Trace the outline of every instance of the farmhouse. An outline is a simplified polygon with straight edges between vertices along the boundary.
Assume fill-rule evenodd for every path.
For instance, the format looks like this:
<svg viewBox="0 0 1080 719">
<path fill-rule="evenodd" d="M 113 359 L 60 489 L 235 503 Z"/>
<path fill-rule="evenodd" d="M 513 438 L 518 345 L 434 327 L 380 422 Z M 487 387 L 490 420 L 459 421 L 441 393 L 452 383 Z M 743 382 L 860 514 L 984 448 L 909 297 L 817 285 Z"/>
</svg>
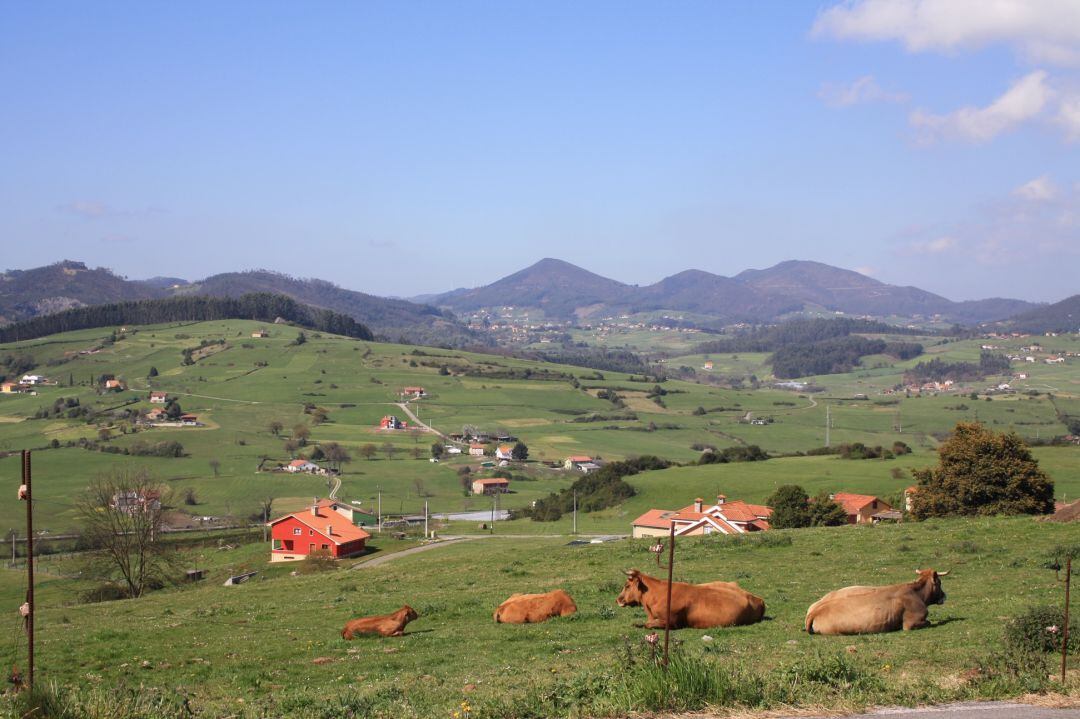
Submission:
<svg viewBox="0 0 1080 719">
<path fill-rule="evenodd" d="M 508 492 L 509 480 L 502 478 L 489 478 L 487 479 L 477 479 L 472 482 L 472 492 L 476 495 L 488 495 Z"/>
<path fill-rule="evenodd" d="M 829 497 L 842 506 L 847 514 L 847 520 L 849 524 L 871 524 L 887 519 L 895 519 L 895 516 L 890 516 L 894 511 L 892 506 L 875 496 L 838 492 Z"/>
<path fill-rule="evenodd" d="M 380 421 L 380 429 L 387 430 L 392 430 L 407 429 L 407 422 L 400 421 L 396 416 L 390 415 L 383 417 Z"/>
<path fill-rule="evenodd" d="M 496 448 L 495 455 L 496 458 L 502 460 L 512 460 L 512 447 L 509 445 L 501 445 Z"/>
<path fill-rule="evenodd" d="M 450 445 L 445 445 L 445 451 L 447 455 L 458 455 L 462 454 L 462 450 L 456 446 Z"/>
<path fill-rule="evenodd" d="M 113 378 L 105 381 L 104 388 L 107 390 L 114 390 L 121 391 L 127 388 L 121 380 Z"/>
<path fill-rule="evenodd" d="M 578 470 L 587 473 L 599 468 L 599 464 L 591 457 L 582 455 L 580 456 L 571 456 L 566 459 L 564 463 L 564 469 L 569 470 Z"/>
<path fill-rule="evenodd" d="M 484 456 L 485 449 L 485 445 L 477 443 L 472 443 L 469 447 L 469 456 Z"/>
<path fill-rule="evenodd" d="M 148 421 L 152 422 L 161 421 L 167 418 L 167 413 L 165 409 L 158 407 L 150 410 L 146 413 L 145 418 Z"/>
<path fill-rule="evenodd" d="M 179 419 L 181 425 L 186 426 L 200 426 L 201 424 L 198 419 L 197 415 L 191 414 L 182 414 Z"/>
<path fill-rule="evenodd" d="M 29 391 L 29 386 L 13 381 L 6 381 L 0 384 L 0 393 L 9 394 L 20 393 Z"/>
<path fill-rule="evenodd" d="M 167 401 L 167 392 L 151 391 L 149 397 L 149 402 L 154 403 L 165 404 Z"/>
<path fill-rule="evenodd" d="M 46 382 L 46 378 L 40 375 L 26 374 L 20 380 L 21 384 L 33 386 L 43 384 Z"/>
<path fill-rule="evenodd" d="M 311 507 L 302 511 L 286 515 L 270 522 L 272 543 L 271 562 L 300 560 L 315 552 L 324 552 L 335 559 L 353 556 L 363 552 L 369 533 L 353 524 L 352 520 L 342 513 L 340 503 L 330 503 L 313 500 Z"/>
<path fill-rule="evenodd" d="M 404 387 L 401 393 L 405 396 L 416 398 L 426 397 L 426 393 L 423 387 L 415 386 Z"/>
<path fill-rule="evenodd" d="M 153 491 L 148 491 L 143 494 L 136 491 L 127 491 L 114 494 L 110 503 L 111 508 L 125 514 L 133 515 L 137 512 L 155 511 L 161 509 L 160 493 Z"/>
<path fill-rule="evenodd" d="M 704 362 L 703 369 L 707 371 L 712 371 L 714 367 L 714 362 L 710 360 Z"/>
<path fill-rule="evenodd" d="M 303 472 L 310 473 L 317 473 L 321 472 L 321 468 L 316 464 L 305 459 L 297 459 L 292 461 L 287 465 L 285 467 L 285 471 L 292 473 L 299 473 Z"/>
<path fill-rule="evenodd" d="M 715 505 L 705 505 L 703 499 L 697 497 L 692 505 L 676 510 L 651 509 L 632 522 L 632 536 L 636 538 L 668 536 L 673 525 L 677 536 L 692 536 L 712 534 L 737 534 L 768 530 L 772 509 L 766 506 L 750 504 L 740 500 L 728 501 L 724 495 L 718 495 Z"/>
<path fill-rule="evenodd" d="M 264 330 L 258 330 L 251 333 L 251 338 L 265 338 L 269 337 L 269 333 Z"/>
</svg>

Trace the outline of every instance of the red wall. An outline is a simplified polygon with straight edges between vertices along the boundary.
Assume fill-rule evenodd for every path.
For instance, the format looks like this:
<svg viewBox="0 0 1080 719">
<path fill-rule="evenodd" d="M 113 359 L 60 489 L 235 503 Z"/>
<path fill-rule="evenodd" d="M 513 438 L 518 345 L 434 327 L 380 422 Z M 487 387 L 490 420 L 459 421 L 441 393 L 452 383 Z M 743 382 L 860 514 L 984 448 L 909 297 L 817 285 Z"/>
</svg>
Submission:
<svg viewBox="0 0 1080 719">
<path fill-rule="evenodd" d="M 327 544 L 332 556 L 337 557 L 347 556 L 363 549 L 366 543 L 363 539 L 339 545 L 330 540 L 322 533 L 312 529 L 295 518 L 291 516 L 271 526 L 271 538 L 282 541 L 283 548 L 277 551 L 300 555 L 307 555 L 310 551 L 309 545 L 313 543 L 316 550 L 320 550 L 323 544 Z M 302 531 L 300 535 L 293 534 L 296 527 Z M 291 540 L 292 549 L 286 548 Z"/>
</svg>

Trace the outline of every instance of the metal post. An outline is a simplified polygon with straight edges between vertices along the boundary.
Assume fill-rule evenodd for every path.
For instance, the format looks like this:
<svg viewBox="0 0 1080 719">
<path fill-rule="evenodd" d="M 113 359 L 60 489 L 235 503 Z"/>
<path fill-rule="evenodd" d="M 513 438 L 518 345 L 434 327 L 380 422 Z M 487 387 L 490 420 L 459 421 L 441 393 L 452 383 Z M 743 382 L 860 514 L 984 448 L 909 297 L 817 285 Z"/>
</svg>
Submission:
<svg viewBox="0 0 1080 719">
<path fill-rule="evenodd" d="M 28 638 L 28 661 L 27 686 L 32 690 L 34 681 L 34 589 L 33 520 L 31 454 L 29 450 L 23 450 L 22 457 L 23 483 L 26 489 L 24 497 L 27 509 L 27 569 L 28 579 L 27 596 L 28 613 L 26 619 L 26 626 Z"/>
<path fill-rule="evenodd" d="M 573 495 L 573 529 L 572 533 L 575 535 L 577 534 L 577 497 L 576 490 L 574 490 Z"/>
<path fill-rule="evenodd" d="M 662 665 L 666 669 L 669 664 L 669 637 L 671 626 L 671 605 L 675 540 L 675 527 L 673 522 L 670 528 L 669 543 L 669 555 L 668 574 L 667 597 L 664 638 L 663 659 Z"/>
<path fill-rule="evenodd" d="M 13 527 L 10 531 L 10 536 L 12 547 L 12 558 L 11 563 L 13 569 L 16 565 L 17 558 L 16 555 L 16 546 L 17 532 Z"/>
<path fill-rule="evenodd" d="M 1062 634 L 1061 681 L 1063 688 L 1065 683 L 1069 635 L 1070 607 L 1071 564 L 1072 558 L 1071 555 L 1067 558 L 1066 565 L 1065 593 L 1064 624 Z"/>
<path fill-rule="evenodd" d="M 377 508 L 377 531 L 381 534 L 382 526 L 381 503 L 381 489 L 378 493 Z"/>
<path fill-rule="evenodd" d="M 428 519 L 429 515 L 429 505 L 428 500 L 425 500 L 424 509 L 424 535 L 426 540 L 429 536 L 429 523 Z"/>
</svg>

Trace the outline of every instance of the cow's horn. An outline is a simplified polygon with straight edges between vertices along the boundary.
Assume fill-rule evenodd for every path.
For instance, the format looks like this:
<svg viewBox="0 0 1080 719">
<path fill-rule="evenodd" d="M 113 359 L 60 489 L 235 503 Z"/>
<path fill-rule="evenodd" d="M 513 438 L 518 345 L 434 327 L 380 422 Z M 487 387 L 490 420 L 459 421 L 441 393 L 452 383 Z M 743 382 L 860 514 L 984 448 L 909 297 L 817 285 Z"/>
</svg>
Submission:
<svg viewBox="0 0 1080 719">
<path fill-rule="evenodd" d="M 624 572 L 628 577 L 633 576 L 637 573 L 637 570 L 631 569 L 627 570 L 624 570 Z"/>
<path fill-rule="evenodd" d="M 947 576 L 950 572 L 952 570 L 947 570 L 945 571 L 937 572 L 938 576 Z"/>
</svg>

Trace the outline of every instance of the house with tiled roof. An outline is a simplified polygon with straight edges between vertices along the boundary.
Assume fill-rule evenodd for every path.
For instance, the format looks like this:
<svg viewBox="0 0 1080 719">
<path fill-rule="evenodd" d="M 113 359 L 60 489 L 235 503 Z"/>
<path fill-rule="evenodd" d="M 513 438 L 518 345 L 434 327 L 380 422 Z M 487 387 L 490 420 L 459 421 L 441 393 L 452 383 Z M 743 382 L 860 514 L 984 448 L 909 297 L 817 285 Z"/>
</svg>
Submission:
<svg viewBox="0 0 1080 719">
<path fill-rule="evenodd" d="M 729 501 L 724 495 L 718 495 L 715 503 L 707 506 L 702 498 L 695 499 L 693 504 L 678 510 L 651 509 L 632 522 L 632 537 L 668 536 L 674 526 L 676 536 L 691 536 L 713 534 L 737 534 L 768 530 L 772 509 L 766 506 L 747 503 L 740 500 Z"/>
<path fill-rule="evenodd" d="M 478 443 L 472 443 L 469 447 L 469 456 L 484 456 L 486 445 Z"/>
<path fill-rule="evenodd" d="M 497 446 L 495 453 L 495 458 L 502 460 L 509 460 L 513 459 L 512 454 L 512 446 L 505 444 Z"/>
<path fill-rule="evenodd" d="M 846 511 L 848 524 L 869 524 L 886 519 L 895 519 L 893 507 L 886 502 L 875 496 L 841 492 L 829 496 Z"/>
<path fill-rule="evenodd" d="M 324 552 L 334 558 L 344 558 L 362 553 L 365 549 L 367 540 L 371 535 L 356 525 L 339 509 L 345 505 L 331 501 L 314 499 L 310 507 L 278 518 L 268 523 L 271 530 L 271 562 L 302 560 L 315 552 Z"/>
<path fill-rule="evenodd" d="M 472 492 L 476 495 L 487 495 L 508 492 L 509 480 L 502 478 L 485 478 L 472 481 Z"/>
<path fill-rule="evenodd" d="M 154 403 L 163 404 L 167 403 L 167 392 L 161 391 L 151 391 L 149 395 L 149 402 Z"/>
</svg>

